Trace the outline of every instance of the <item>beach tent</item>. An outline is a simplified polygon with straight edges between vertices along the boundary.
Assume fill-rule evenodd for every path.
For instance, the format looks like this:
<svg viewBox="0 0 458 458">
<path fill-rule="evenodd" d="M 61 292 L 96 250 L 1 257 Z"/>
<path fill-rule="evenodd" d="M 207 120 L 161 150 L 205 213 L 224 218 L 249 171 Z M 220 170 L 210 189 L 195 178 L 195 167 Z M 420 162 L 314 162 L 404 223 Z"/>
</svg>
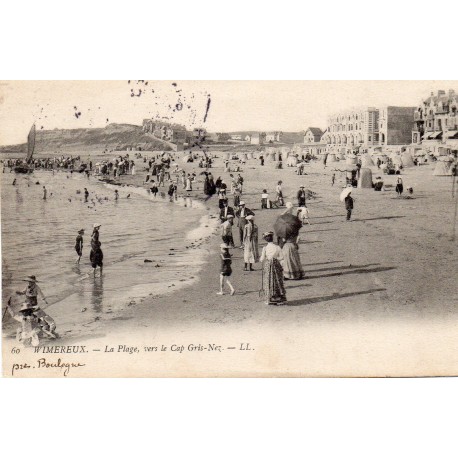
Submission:
<svg viewBox="0 0 458 458">
<path fill-rule="evenodd" d="M 375 166 L 375 165 L 372 159 L 368 153 L 362 155 L 361 160 L 362 167 L 368 167 Z"/>
<path fill-rule="evenodd" d="M 361 168 L 360 172 L 360 176 L 358 182 L 358 188 L 372 188 L 372 173 L 370 169 L 368 168 Z"/>
<path fill-rule="evenodd" d="M 253 159 L 253 154 L 254 153 L 250 152 L 246 154 L 247 160 Z"/>
<path fill-rule="evenodd" d="M 287 165 L 291 167 L 295 167 L 297 164 L 298 160 L 296 156 L 293 155 L 289 155 L 287 159 Z"/>
<path fill-rule="evenodd" d="M 353 165 L 357 163 L 357 157 L 352 155 L 348 155 L 345 160 L 347 165 Z"/>
<path fill-rule="evenodd" d="M 401 156 L 401 160 L 403 167 L 412 167 L 415 165 L 412 159 L 412 157 L 410 153 L 406 151 L 404 152 L 403 152 Z"/>
<path fill-rule="evenodd" d="M 230 160 L 230 154 L 229 152 L 225 152 L 223 155 L 223 159 L 226 160 Z"/>
<path fill-rule="evenodd" d="M 452 160 L 449 159 L 451 158 L 445 157 L 439 157 L 437 161 L 435 169 L 433 173 L 433 176 L 452 176 Z"/>
<path fill-rule="evenodd" d="M 390 157 L 393 164 L 394 165 L 402 165 L 402 161 L 401 156 L 400 156 L 396 154 L 392 154 Z"/>
</svg>

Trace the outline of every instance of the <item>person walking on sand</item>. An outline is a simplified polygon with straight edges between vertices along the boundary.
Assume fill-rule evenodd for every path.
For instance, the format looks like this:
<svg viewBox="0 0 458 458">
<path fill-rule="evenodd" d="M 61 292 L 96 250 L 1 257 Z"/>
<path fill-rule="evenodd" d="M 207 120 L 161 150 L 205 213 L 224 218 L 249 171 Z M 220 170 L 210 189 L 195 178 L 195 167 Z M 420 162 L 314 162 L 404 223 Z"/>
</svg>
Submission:
<svg viewBox="0 0 458 458">
<path fill-rule="evenodd" d="M 261 196 L 261 209 L 268 209 L 269 207 L 268 203 L 269 199 L 269 196 L 266 189 L 263 189 Z"/>
<path fill-rule="evenodd" d="M 351 195 L 351 192 L 349 192 L 347 196 L 345 198 L 345 206 L 347 213 L 347 215 L 346 220 L 350 222 L 351 218 L 352 211 L 354 207 L 354 200 Z"/>
<path fill-rule="evenodd" d="M 240 242 L 240 248 L 243 248 L 244 232 L 245 225 L 247 224 L 247 216 L 252 215 L 254 216 L 254 214 L 250 209 L 246 208 L 245 203 L 244 201 L 240 201 L 239 204 L 239 209 L 237 210 L 236 215 L 238 219 L 238 223 Z"/>
<path fill-rule="evenodd" d="M 266 305 L 283 305 L 286 301 L 286 293 L 283 276 L 283 268 L 281 263 L 283 260 L 283 253 L 281 248 L 273 242 L 274 233 L 270 231 L 263 234 L 263 238 L 268 243 L 263 248 L 260 260 L 263 264 L 262 277 L 262 289 Z"/>
<path fill-rule="evenodd" d="M 116 202 L 119 198 L 119 193 L 117 189 L 115 189 L 115 200 Z"/>
<path fill-rule="evenodd" d="M 244 228 L 243 236 L 244 256 L 245 267 L 244 268 L 245 271 L 253 271 L 252 264 L 259 261 L 258 236 L 258 227 L 254 223 L 254 216 L 249 214 L 246 218 L 247 223 Z"/>
<path fill-rule="evenodd" d="M 152 193 L 155 198 L 159 190 L 158 189 L 154 180 L 151 181 L 151 187 L 150 189 L 151 195 Z"/>
<path fill-rule="evenodd" d="M 89 202 L 88 201 L 89 193 L 87 189 L 88 188 L 84 188 L 84 193 L 85 203 Z"/>
<path fill-rule="evenodd" d="M 78 231 L 78 234 L 76 238 L 75 249 L 78 255 L 77 261 L 76 261 L 79 265 L 82 254 L 83 246 L 83 241 L 84 229 L 82 229 Z"/>
<path fill-rule="evenodd" d="M 298 203 L 298 207 L 305 207 L 306 205 L 306 193 L 303 185 L 301 185 L 299 190 L 297 194 Z"/>
<path fill-rule="evenodd" d="M 397 181 L 396 187 L 395 189 L 398 196 L 399 197 L 401 197 L 403 192 L 403 183 L 401 178 L 399 177 L 398 176 Z"/>
<path fill-rule="evenodd" d="M 224 295 L 223 289 L 224 283 L 224 279 L 226 279 L 226 283 L 230 289 L 230 296 L 234 295 L 235 290 L 228 278 L 232 275 L 232 271 L 231 262 L 232 264 L 231 256 L 229 252 L 229 247 L 227 244 L 223 243 L 220 245 L 221 251 L 220 255 L 221 259 L 220 280 L 220 290 L 216 295 Z"/>
<path fill-rule="evenodd" d="M 282 181 L 278 181 L 276 189 L 276 193 L 277 203 L 278 206 L 284 206 L 284 203 L 282 189 Z"/>
<path fill-rule="evenodd" d="M 335 173 L 333 173 L 332 176 L 332 184 L 330 185 L 334 186 L 335 180 Z"/>
<path fill-rule="evenodd" d="M 43 200 L 46 200 L 47 198 L 47 190 L 45 186 L 43 186 Z"/>
<path fill-rule="evenodd" d="M 232 215 L 233 218 L 235 215 L 234 209 L 228 205 L 228 199 L 226 198 L 223 202 L 223 206 L 220 210 L 220 220 L 223 222 L 227 219 L 229 215 Z"/>
<path fill-rule="evenodd" d="M 193 190 L 192 187 L 192 179 L 190 174 L 188 172 L 186 179 L 186 188 L 185 190 L 189 192 Z"/>
<path fill-rule="evenodd" d="M 103 253 L 101 249 L 101 242 L 98 241 L 94 243 L 90 253 L 90 260 L 93 270 L 93 274 L 95 278 L 96 275 L 96 268 L 100 266 L 100 277 L 102 276 L 103 270 Z"/>
</svg>

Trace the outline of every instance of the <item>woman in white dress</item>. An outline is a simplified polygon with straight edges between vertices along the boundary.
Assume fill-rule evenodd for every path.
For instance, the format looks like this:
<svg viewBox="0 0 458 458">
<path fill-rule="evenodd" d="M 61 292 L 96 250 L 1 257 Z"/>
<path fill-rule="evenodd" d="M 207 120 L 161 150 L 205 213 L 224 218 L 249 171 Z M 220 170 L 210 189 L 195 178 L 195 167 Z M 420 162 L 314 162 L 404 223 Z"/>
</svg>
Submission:
<svg viewBox="0 0 458 458">
<path fill-rule="evenodd" d="M 252 264 L 259 261 L 258 236 L 258 227 L 254 223 L 254 215 L 249 215 L 246 217 L 247 223 L 244 227 L 243 236 L 244 258 L 245 266 L 244 271 L 253 271 Z"/>
</svg>

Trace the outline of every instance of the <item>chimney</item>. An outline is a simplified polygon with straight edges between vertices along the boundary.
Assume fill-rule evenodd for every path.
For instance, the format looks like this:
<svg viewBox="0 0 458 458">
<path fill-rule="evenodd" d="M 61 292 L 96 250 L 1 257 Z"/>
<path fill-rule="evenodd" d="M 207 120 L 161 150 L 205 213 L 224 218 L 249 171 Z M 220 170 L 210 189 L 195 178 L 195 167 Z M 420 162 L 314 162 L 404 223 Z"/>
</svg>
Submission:
<svg viewBox="0 0 458 458">
<path fill-rule="evenodd" d="M 439 97 L 443 95 L 445 95 L 445 91 L 443 90 L 438 90 L 437 95 Z"/>
</svg>

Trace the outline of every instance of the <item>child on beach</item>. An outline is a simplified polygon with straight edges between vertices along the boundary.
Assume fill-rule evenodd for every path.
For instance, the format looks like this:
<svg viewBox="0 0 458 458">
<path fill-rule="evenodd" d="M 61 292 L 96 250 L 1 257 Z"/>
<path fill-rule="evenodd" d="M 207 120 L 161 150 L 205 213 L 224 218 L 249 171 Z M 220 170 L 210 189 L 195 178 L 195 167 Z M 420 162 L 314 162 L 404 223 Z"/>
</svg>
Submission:
<svg viewBox="0 0 458 458">
<path fill-rule="evenodd" d="M 305 206 L 298 209 L 297 216 L 299 218 L 303 225 L 306 223 L 309 225 L 311 225 L 310 221 L 309 220 L 309 211 L 306 205 Z"/>
<path fill-rule="evenodd" d="M 155 198 L 158 192 L 158 186 L 157 188 L 156 184 L 154 180 L 151 181 L 151 186 L 150 190 L 151 194 L 153 194 Z"/>
<path fill-rule="evenodd" d="M 261 195 L 261 209 L 268 209 L 269 207 L 269 202 L 268 204 L 269 197 L 266 189 L 264 189 Z"/>
<path fill-rule="evenodd" d="M 220 255 L 221 259 L 220 280 L 220 290 L 216 295 L 224 295 L 223 288 L 224 278 L 226 278 L 226 282 L 230 289 L 230 296 L 234 295 L 235 291 L 229 279 L 232 273 L 231 262 L 232 264 L 231 256 L 229 252 L 229 246 L 225 243 L 220 244 L 221 251 Z"/>
<path fill-rule="evenodd" d="M 78 236 L 77 234 L 75 245 L 75 249 L 78 255 L 78 257 L 76 261 L 79 264 L 82 254 L 83 246 L 83 241 L 84 229 L 82 229 L 78 231 Z"/>
</svg>

